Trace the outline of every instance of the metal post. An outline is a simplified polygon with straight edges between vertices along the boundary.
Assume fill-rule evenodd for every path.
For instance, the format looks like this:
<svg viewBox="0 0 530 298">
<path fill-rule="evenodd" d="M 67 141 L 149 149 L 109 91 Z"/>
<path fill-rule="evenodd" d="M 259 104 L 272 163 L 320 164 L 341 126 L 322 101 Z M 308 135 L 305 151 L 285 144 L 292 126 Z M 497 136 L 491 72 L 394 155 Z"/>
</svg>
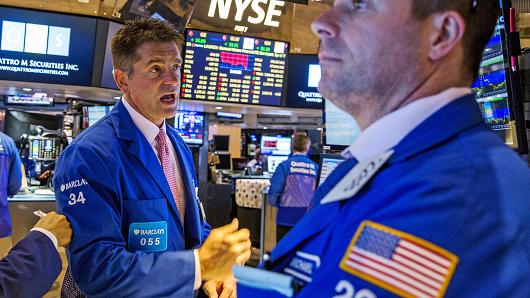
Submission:
<svg viewBox="0 0 530 298">
<path fill-rule="evenodd" d="M 268 198 L 268 193 L 269 187 L 265 187 L 262 191 L 262 203 L 261 210 L 260 231 L 260 243 L 259 262 L 262 263 L 263 261 L 265 242 L 265 227 L 266 209 Z"/>
</svg>

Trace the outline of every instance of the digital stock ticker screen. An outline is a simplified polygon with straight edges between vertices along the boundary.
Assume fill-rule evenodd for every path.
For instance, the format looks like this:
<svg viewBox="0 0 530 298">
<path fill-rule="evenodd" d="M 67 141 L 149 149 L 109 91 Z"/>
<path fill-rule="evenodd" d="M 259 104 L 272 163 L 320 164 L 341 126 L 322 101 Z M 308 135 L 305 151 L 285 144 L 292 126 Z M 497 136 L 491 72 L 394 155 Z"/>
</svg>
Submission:
<svg viewBox="0 0 530 298">
<path fill-rule="evenodd" d="M 507 65 L 505 58 L 505 54 L 502 47 L 504 30 L 504 23 L 501 18 L 497 24 L 493 36 L 487 45 L 485 49 L 479 71 L 479 76 L 477 80 L 471 87 L 474 94 L 481 108 L 483 116 L 486 121 L 493 129 L 498 130 L 510 129 L 510 113 L 509 98 L 506 74 Z"/>
<path fill-rule="evenodd" d="M 188 29 L 186 33 L 185 49 L 181 88 L 181 98 L 186 99 L 202 100 L 220 102 L 281 106 L 285 83 L 286 65 L 289 43 L 278 41 Z"/>
</svg>

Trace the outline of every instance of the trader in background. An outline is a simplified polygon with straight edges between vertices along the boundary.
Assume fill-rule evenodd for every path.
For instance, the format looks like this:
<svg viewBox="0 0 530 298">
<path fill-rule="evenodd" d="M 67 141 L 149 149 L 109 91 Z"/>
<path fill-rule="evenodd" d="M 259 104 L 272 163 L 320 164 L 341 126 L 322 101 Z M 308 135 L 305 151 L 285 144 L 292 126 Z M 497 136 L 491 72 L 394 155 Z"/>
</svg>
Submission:
<svg viewBox="0 0 530 298">
<path fill-rule="evenodd" d="M 0 133 L 0 258 L 5 256 L 11 247 L 12 224 L 8 208 L 8 204 L 7 197 L 14 195 L 19 191 L 22 181 L 21 160 L 19 156 L 18 151 L 12 138 L 1 132 Z"/>
<path fill-rule="evenodd" d="M 62 268 L 62 262 L 57 250 L 57 246 L 65 247 L 70 243 L 72 236 L 72 231 L 69 223 L 65 216 L 51 212 L 38 221 L 30 233 L 13 247 L 7 256 L 0 260 L 0 297 L 41 297 L 49 290 L 60 273 Z"/>
<path fill-rule="evenodd" d="M 477 78 L 483 52 L 492 35 L 500 11 L 499 0 L 335 0 L 333 6 L 311 25 L 320 40 L 319 60 L 322 72 L 319 88 L 324 97 L 354 117 L 363 132 L 343 154 L 346 158 L 314 193 L 317 204 L 274 249 L 266 268 L 291 275 L 301 286 L 298 297 L 530 297 L 530 171 L 527 163 L 503 142 L 484 121 L 478 104 L 469 87 Z M 248 296 L 257 297 L 258 288 Z"/>
<path fill-rule="evenodd" d="M 174 117 L 177 110 L 182 59 L 177 43 L 182 39 L 170 23 L 155 19 L 139 19 L 127 22 L 113 37 L 111 46 L 114 66 L 114 79 L 124 95 L 108 115 L 78 136 L 62 153 L 58 161 L 53 182 L 57 199 L 58 210 L 66 215 L 72 224 L 74 237 L 68 251 L 70 269 L 63 285 L 63 295 L 69 297 L 80 295 L 106 297 L 192 297 L 203 281 L 226 296 L 234 293 L 235 281 L 231 275 L 231 266 L 237 261 L 244 263 L 250 256 L 249 230 L 238 230 L 237 220 L 226 226 L 212 230 L 206 222 L 201 202 L 197 196 L 198 187 L 192 154 L 175 129 L 167 125 L 165 119 Z M 72 280 L 80 289 L 75 289 Z"/>
<path fill-rule="evenodd" d="M 277 241 L 279 241 L 287 234 L 306 213 L 312 199 L 316 184 L 316 178 L 318 170 L 317 164 L 310 160 L 307 156 L 311 143 L 309 138 L 305 135 L 294 135 L 292 146 L 292 157 L 280 163 L 276 169 L 270 181 L 271 185 L 268 192 L 270 205 L 274 206 L 278 206 L 277 224 L 276 229 Z"/>
</svg>

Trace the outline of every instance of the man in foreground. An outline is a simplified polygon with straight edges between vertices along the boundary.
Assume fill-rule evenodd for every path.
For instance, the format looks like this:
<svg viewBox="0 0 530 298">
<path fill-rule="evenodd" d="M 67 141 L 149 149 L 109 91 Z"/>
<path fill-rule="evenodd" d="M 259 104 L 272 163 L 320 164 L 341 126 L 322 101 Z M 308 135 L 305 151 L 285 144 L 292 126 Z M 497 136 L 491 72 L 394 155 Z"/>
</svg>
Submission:
<svg viewBox="0 0 530 298">
<path fill-rule="evenodd" d="M 297 297 L 530 297 L 530 174 L 526 164 L 493 133 L 485 123 L 469 87 L 476 78 L 483 50 L 491 36 L 499 11 L 499 0 L 441 0 L 336 0 L 332 8 L 313 23 L 312 28 L 321 40 L 319 56 L 322 72 L 319 88 L 324 97 L 356 118 L 363 132 L 358 139 L 343 153 L 348 159 L 337 167 L 315 194 L 317 204 L 276 247 L 266 268 L 292 275 L 302 285 Z"/>
</svg>

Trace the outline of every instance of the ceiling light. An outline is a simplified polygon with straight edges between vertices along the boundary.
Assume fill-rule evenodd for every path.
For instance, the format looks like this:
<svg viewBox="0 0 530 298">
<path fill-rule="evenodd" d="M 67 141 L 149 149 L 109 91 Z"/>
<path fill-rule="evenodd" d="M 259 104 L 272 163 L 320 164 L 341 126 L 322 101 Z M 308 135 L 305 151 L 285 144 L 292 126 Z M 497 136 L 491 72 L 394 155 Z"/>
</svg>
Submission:
<svg viewBox="0 0 530 298">
<path fill-rule="evenodd" d="M 33 90 L 34 89 L 26 87 L 21 89 L 24 90 L 22 91 L 29 92 Z"/>
<path fill-rule="evenodd" d="M 217 110 L 220 110 L 224 108 L 222 107 L 218 106 L 214 108 Z"/>
</svg>

